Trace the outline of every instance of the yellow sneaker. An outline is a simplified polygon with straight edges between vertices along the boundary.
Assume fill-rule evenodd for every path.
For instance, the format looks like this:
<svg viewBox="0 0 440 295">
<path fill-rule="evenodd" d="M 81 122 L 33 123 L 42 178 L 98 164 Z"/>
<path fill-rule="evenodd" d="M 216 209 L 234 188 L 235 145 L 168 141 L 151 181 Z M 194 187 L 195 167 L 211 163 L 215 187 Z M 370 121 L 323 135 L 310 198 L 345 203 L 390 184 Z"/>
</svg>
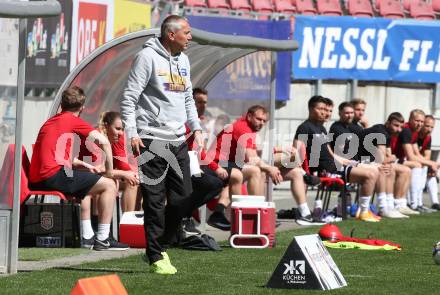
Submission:
<svg viewBox="0 0 440 295">
<path fill-rule="evenodd" d="M 163 258 L 171 263 L 170 259 L 167 253 L 165 252 L 161 252 L 161 254 Z"/>
<path fill-rule="evenodd" d="M 360 216 L 356 219 L 358 219 L 362 221 L 369 222 L 379 222 L 380 220 L 376 218 L 374 214 L 373 214 L 369 211 L 365 211 L 367 212 L 362 212 L 358 215 Z"/>
<path fill-rule="evenodd" d="M 381 217 L 375 214 L 370 210 L 368 211 L 372 217 L 378 219 L 380 222 L 381 218 Z"/>
<path fill-rule="evenodd" d="M 171 264 L 169 261 L 170 260 L 162 259 L 158 261 L 157 261 L 150 265 L 150 273 L 153 273 L 167 275 L 172 275 L 176 273 L 177 271 L 177 269 L 173 266 Z"/>
</svg>

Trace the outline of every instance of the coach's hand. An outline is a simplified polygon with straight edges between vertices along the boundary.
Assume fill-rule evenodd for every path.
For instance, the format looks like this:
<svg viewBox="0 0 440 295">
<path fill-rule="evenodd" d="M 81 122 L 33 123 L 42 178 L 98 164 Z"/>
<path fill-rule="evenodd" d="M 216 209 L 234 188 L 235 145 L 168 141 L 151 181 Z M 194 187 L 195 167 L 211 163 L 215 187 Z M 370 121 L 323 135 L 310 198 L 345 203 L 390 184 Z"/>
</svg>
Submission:
<svg viewBox="0 0 440 295">
<path fill-rule="evenodd" d="M 203 135 L 201 130 L 197 130 L 193 132 L 194 139 L 194 143 L 193 150 L 199 151 L 204 148 L 203 139 Z"/>
<path fill-rule="evenodd" d="M 131 145 L 132 151 L 135 157 L 139 156 L 140 154 L 140 147 L 145 147 L 142 141 L 139 137 L 134 137 L 132 138 L 131 139 Z"/>
</svg>

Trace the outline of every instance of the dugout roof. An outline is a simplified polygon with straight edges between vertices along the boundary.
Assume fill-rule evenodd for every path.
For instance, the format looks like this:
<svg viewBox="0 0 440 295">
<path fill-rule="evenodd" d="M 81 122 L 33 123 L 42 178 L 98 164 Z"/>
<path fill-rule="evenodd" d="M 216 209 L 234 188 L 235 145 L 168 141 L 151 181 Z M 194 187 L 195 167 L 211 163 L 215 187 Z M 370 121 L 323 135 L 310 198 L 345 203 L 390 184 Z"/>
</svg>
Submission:
<svg viewBox="0 0 440 295">
<path fill-rule="evenodd" d="M 88 97 L 82 117 L 91 123 L 96 125 L 100 112 L 107 110 L 119 110 L 119 101 L 128 76 L 132 61 L 136 53 L 142 49 L 142 45 L 150 38 L 159 34 L 159 29 L 150 29 L 128 34 L 112 40 L 95 50 L 76 66 L 65 80 L 56 95 L 50 114 L 50 117 L 58 112 L 62 91 L 71 85 L 76 85 L 84 89 Z M 257 51 L 292 51 L 298 48 L 297 42 L 292 40 L 272 40 L 243 36 L 235 36 L 212 33 L 192 28 L 193 39 L 185 52 L 189 57 L 191 64 L 192 85 L 199 87 L 206 87 L 211 79 L 229 64 L 241 57 Z"/>
</svg>

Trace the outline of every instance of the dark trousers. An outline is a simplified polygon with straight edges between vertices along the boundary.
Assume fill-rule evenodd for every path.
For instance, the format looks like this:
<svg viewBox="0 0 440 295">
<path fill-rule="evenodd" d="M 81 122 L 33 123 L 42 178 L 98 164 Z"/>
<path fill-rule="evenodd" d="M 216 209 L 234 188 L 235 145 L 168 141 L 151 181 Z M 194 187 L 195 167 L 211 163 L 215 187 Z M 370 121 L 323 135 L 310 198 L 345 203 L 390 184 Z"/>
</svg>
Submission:
<svg viewBox="0 0 440 295">
<path fill-rule="evenodd" d="M 187 213 L 186 217 L 190 217 L 193 210 L 194 210 L 205 204 L 220 194 L 224 186 L 224 182 L 214 172 L 208 168 L 202 167 L 204 173 L 199 176 L 193 176 L 191 177 L 193 189 L 190 199 L 191 208 L 190 212 Z"/>
<path fill-rule="evenodd" d="M 140 168 L 141 190 L 143 198 L 144 220 L 144 225 L 145 235 L 147 243 L 146 254 L 151 264 L 163 258 L 161 252 L 166 251 L 165 244 L 172 244 L 181 223 L 182 218 L 190 208 L 190 195 L 192 191 L 191 178 L 189 168 L 189 159 L 187 145 L 185 142 L 171 142 L 143 139 L 145 147 L 141 149 L 141 154 L 138 158 Z"/>
</svg>

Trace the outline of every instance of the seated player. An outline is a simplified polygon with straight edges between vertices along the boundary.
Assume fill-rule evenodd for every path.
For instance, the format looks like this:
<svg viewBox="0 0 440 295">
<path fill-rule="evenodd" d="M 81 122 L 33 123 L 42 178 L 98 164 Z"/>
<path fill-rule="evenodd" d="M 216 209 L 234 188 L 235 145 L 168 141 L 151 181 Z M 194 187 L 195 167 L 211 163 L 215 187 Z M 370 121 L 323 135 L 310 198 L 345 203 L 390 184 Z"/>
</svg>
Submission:
<svg viewBox="0 0 440 295">
<path fill-rule="evenodd" d="M 252 195 L 264 195 L 264 181 L 261 180 L 263 173 L 267 174 L 275 185 L 279 184 L 283 181 L 290 181 L 291 185 L 290 187 L 292 195 L 298 205 L 301 216 L 296 220 L 300 224 L 313 224 L 314 222 L 309 208 L 306 201 L 306 185 L 304 179 L 304 171 L 296 164 L 292 167 L 288 165 L 295 156 L 296 152 L 292 147 L 288 150 L 287 163 L 283 148 L 275 148 L 274 161 L 275 166 L 270 165 L 261 159 L 257 152 L 256 141 L 256 135 L 262 128 L 267 121 L 267 111 L 262 105 L 254 105 L 248 109 L 247 113 L 221 132 L 217 137 L 217 143 L 215 149 L 215 162 L 224 167 L 233 167 L 241 170 L 243 175 L 243 181 L 247 183 L 248 193 Z M 311 177 L 313 181 L 315 177 Z"/>
<path fill-rule="evenodd" d="M 110 234 L 110 226 L 117 193 L 113 167 L 111 145 L 107 138 L 83 120 L 79 116 L 84 107 L 86 96 L 81 88 L 74 86 L 63 91 L 61 102 L 61 112 L 46 121 L 40 129 L 34 148 L 30 168 L 30 187 L 35 190 L 57 190 L 67 195 L 81 199 L 88 195 L 98 199 L 99 215 L 98 231 L 93 240 L 93 249 L 98 250 L 121 250 L 128 249 L 127 245 L 117 242 Z M 73 157 L 71 147 L 77 145 L 86 138 L 93 142 L 99 142 L 106 156 L 104 168 L 102 175 L 95 173 L 97 169 Z"/>
<path fill-rule="evenodd" d="M 337 174 L 346 182 L 361 184 L 360 209 L 359 219 L 364 221 L 373 222 L 379 222 L 378 218 L 371 215 L 369 208 L 371 197 L 374 191 L 374 187 L 379 174 L 379 168 L 372 165 L 368 165 L 344 158 L 335 154 L 331 149 L 329 143 L 331 141 L 328 137 L 326 129 L 323 125 L 329 117 L 328 114 L 329 99 L 321 96 L 312 96 L 308 103 L 309 113 L 309 118 L 299 126 L 296 132 L 294 142 L 294 146 L 298 148 L 300 145 L 304 145 L 306 150 L 306 155 L 309 161 L 309 165 L 312 172 L 316 172 L 322 176 Z"/>
</svg>

